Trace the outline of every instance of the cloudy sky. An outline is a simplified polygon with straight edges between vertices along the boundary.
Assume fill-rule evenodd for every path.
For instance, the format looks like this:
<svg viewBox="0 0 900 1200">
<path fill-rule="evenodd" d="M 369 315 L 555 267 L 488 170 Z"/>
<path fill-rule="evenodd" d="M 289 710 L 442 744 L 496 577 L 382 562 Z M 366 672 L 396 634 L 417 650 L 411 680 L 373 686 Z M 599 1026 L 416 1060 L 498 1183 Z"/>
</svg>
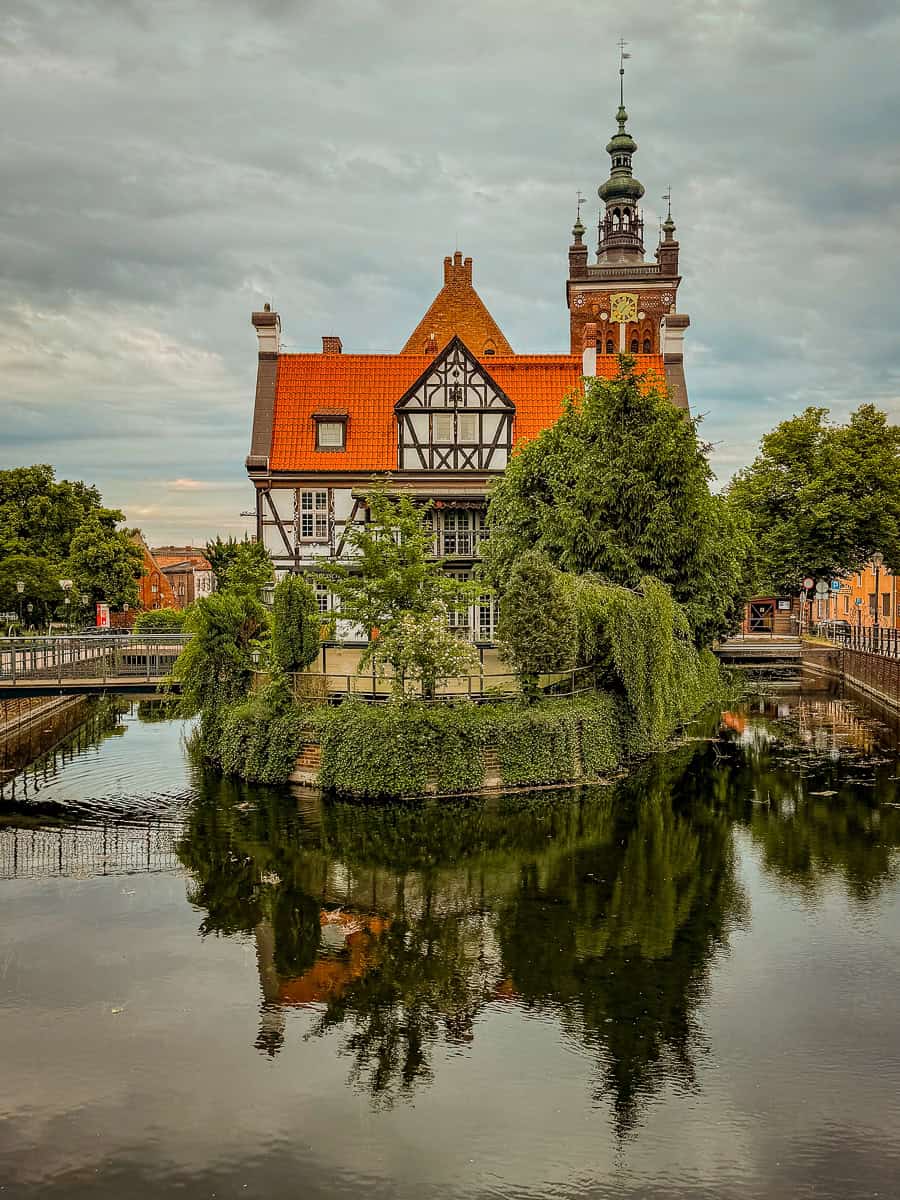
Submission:
<svg viewBox="0 0 900 1200">
<path fill-rule="evenodd" d="M 339 334 L 349 351 L 398 351 L 439 287 L 442 257 L 456 247 L 474 256 L 476 284 L 516 351 L 551 352 L 567 349 L 566 255 L 577 189 L 587 193 L 594 222 L 616 102 L 617 38 L 631 41 L 626 91 L 649 230 L 660 220 L 662 191 L 671 183 L 682 256 L 681 309 L 689 313 L 688 380 L 694 411 L 702 412 L 720 480 L 752 457 L 761 432 L 808 404 L 827 405 L 836 417 L 871 399 L 900 419 L 900 12 L 894 0 L 670 0 L 624 9 L 601 0 L 525 4 L 512 0 L 122 0 L 30 0 L 6 8 L 0 30 L 0 167 L 0 466 L 50 461 L 62 476 L 88 478 L 154 541 L 196 539 L 250 527 L 238 514 L 253 503 L 244 475 L 255 374 L 256 339 L 248 315 L 268 299 L 281 314 L 287 349 L 317 350 L 322 334 Z"/>
</svg>

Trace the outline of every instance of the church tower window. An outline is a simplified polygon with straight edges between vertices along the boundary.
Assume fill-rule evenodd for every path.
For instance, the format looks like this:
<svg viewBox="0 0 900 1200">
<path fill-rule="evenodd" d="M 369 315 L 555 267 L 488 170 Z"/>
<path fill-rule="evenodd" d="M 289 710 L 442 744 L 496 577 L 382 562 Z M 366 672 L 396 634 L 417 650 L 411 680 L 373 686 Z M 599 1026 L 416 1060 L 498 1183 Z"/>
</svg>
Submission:
<svg viewBox="0 0 900 1200">
<path fill-rule="evenodd" d="M 643 344 L 643 354 L 649 354 L 652 352 L 651 347 L 651 342 L 650 338 L 645 337 Z"/>
</svg>

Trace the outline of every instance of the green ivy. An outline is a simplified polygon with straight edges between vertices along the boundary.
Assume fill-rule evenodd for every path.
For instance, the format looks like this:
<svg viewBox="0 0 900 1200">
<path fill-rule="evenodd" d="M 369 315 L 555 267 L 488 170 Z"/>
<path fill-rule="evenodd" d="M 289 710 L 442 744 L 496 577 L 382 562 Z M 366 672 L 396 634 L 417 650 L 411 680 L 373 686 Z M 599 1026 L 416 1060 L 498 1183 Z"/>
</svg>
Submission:
<svg viewBox="0 0 900 1200">
<path fill-rule="evenodd" d="M 424 795 L 428 790 L 455 792 L 478 790 L 483 778 L 483 733 L 477 707 L 468 705 L 442 707 L 406 701 L 377 706 L 348 701 L 330 712 L 319 728 L 322 753 L 321 785 L 341 793 L 368 796 Z"/>
<path fill-rule="evenodd" d="M 373 706 L 349 699 L 337 707 L 295 704 L 283 679 L 277 679 L 253 696 L 203 714 L 201 750 L 224 773 L 267 784 L 282 784 L 289 778 L 305 742 L 321 746 L 320 786 L 342 795 L 366 797 L 422 796 L 434 791 L 444 795 L 479 791 L 483 785 L 486 748 L 495 750 L 504 787 L 525 787 L 603 778 L 650 750 L 644 722 L 636 715 L 629 700 L 608 692 L 536 703 L 477 705 L 466 703 L 442 706 L 402 700 Z M 723 692 L 719 671 L 714 657 L 676 639 L 673 670 L 680 681 L 654 700 L 654 731 L 662 739 Z"/>
</svg>

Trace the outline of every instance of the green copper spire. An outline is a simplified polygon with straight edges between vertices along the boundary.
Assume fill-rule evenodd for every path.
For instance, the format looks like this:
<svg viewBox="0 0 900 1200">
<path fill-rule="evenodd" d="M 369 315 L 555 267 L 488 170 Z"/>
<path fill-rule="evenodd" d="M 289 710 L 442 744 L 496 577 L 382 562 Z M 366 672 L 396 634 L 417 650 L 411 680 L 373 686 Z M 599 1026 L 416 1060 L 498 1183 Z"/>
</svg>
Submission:
<svg viewBox="0 0 900 1200">
<path fill-rule="evenodd" d="M 608 203 L 618 200 L 633 203 L 644 195 L 644 186 L 632 176 L 632 156 L 638 148 L 637 144 L 626 129 L 628 115 L 624 105 L 623 83 L 624 71 L 623 63 L 625 58 L 630 57 L 622 49 L 620 63 L 620 104 L 615 117 L 619 128 L 607 144 L 606 149 L 611 158 L 610 178 L 599 187 L 598 192 L 601 199 Z M 620 42 L 620 48 L 628 43 Z"/>
<path fill-rule="evenodd" d="M 601 213 L 599 232 L 598 261 L 608 261 L 610 255 L 630 261 L 636 256 L 643 257 L 643 223 L 638 204 L 645 192 L 644 186 L 633 176 L 632 158 L 638 147 L 627 129 L 628 114 L 624 104 L 624 60 L 630 56 L 624 50 L 626 43 L 623 39 L 619 44 L 620 52 L 620 102 L 616 115 L 617 129 L 605 148 L 611 159 L 609 178 L 599 186 L 598 194 L 605 207 L 605 213 Z"/>
</svg>

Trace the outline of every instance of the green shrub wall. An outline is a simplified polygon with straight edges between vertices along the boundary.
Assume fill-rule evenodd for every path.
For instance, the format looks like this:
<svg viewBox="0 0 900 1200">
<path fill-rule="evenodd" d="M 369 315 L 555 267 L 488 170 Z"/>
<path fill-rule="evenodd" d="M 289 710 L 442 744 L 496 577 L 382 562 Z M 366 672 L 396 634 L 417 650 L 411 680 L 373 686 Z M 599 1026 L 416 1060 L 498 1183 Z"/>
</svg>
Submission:
<svg viewBox="0 0 900 1200">
<path fill-rule="evenodd" d="M 224 773 L 274 785 L 287 781 L 306 742 L 319 744 L 321 751 L 320 785 L 339 794 L 376 797 L 475 792 L 483 788 L 486 750 L 495 752 L 503 786 L 525 787 L 603 778 L 651 748 L 640 722 L 622 699 L 603 692 L 575 699 L 546 700 L 536 704 L 427 705 L 412 701 L 370 705 L 349 700 L 336 707 L 291 704 L 276 690 L 225 707 L 215 733 L 204 740 L 205 751 Z M 714 657 L 693 654 L 680 690 L 682 709 L 667 716 L 667 734 L 724 692 Z"/>
</svg>

